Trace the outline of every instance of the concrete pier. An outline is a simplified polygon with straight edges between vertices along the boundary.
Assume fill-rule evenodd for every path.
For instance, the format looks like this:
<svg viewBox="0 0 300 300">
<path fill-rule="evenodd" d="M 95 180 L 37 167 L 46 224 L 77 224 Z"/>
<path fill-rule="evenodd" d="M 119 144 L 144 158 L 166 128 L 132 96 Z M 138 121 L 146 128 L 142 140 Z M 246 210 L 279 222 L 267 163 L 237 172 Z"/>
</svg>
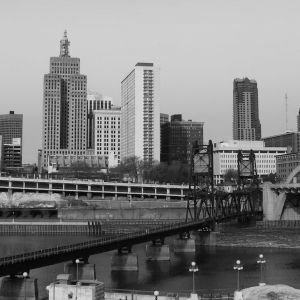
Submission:
<svg viewBox="0 0 300 300">
<path fill-rule="evenodd" d="M 179 238 L 173 241 L 173 245 L 174 253 L 193 253 L 196 251 L 195 240 L 191 238 Z"/>
<path fill-rule="evenodd" d="M 216 246 L 217 236 L 218 233 L 213 231 L 198 231 L 197 239 L 197 243 L 201 245 L 212 246 Z"/>
<path fill-rule="evenodd" d="M 114 253 L 111 259 L 111 271 L 138 271 L 138 257 L 136 254 L 132 253 L 123 253 L 117 252 L 115 253 Z"/>
<path fill-rule="evenodd" d="M 37 279 L 33 278 L 8 277 L 4 277 L 0 279 L 0 300 L 38 300 L 38 292 Z"/>
<path fill-rule="evenodd" d="M 92 264 L 85 263 L 81 261 L 78 264 L 78 280 L 96 280 L 96 273 L 95 266 L 96 265 Z M 74 262 L 70 262 L 72 263 L 66 263 L 64 266 L 64 273 L 69 274 L 71 274 L 75 281 L 76 279 L 77 281 L 77 264 Z"/>
<path fill-rule="evenodd" d="M 146 256 L 148 261 L 169 261 L 170 259 L 170 252 L 169 245 L 160 244 L 162 245 L 156 244 L 148 244 L 150 245 L 146 245 Z"/>
</svg>

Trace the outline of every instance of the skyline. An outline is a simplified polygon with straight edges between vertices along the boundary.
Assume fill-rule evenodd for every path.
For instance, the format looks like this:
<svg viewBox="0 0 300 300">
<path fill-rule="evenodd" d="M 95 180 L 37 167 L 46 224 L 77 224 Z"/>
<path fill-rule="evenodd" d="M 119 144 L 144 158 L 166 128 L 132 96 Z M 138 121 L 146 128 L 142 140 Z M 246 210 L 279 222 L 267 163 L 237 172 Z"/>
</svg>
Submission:
<svg viewBox="0 0 300 300">
<path fill-rule="evenodd" d="M 121 80 L 138 61 L 152 62 L 160 67 L 161 113 L 182 114 L 184 118 L 204 123 L 204 141 L 211 139 L 216 141 L 232 139 L 232 92 L 234 79 L 247 77 L 256 80 L 258 85 L 259 116 L 262 127 L 262 137 L 282 133 L 285 129 L 285 92 L 288 96 L 289 129 L 296 129 L 296 122 L 299 109 L 300 90 L 298 89 L 300 48 L 297 32 L 300 22 L 297 15 L 300 5 L 298 1 L 290 1 L 288 7 L 284 1 L 255 1 L 251 7 L 246 2 L 238 1 L 173 1 L 90 1 L 88 6 L 82 1 L 44 1 L 30 0 L 25 3 L 18 1 L 4 1 L 0 14 L 1 35 L 7 46 L 0 49 L 2 103 L 0 114 L 6 114 L 11 110 L 24 115 L 24 140 L 23 159 L 24 163 L 37 161 L 37 149 L 41 148 L 42 124 L 43 74 L 47 74 L 50 57 L 59 56 L 59 42 L 66 28 L 71 43 L 70 48 L 71 57 L 80 57 L 81 73 L 87 74 L 87 88 L 113 98 L 113 103 L 120 104 L 121 92 Z M 217 118 L 219 126 L 214 126 Z"/>
</svg>

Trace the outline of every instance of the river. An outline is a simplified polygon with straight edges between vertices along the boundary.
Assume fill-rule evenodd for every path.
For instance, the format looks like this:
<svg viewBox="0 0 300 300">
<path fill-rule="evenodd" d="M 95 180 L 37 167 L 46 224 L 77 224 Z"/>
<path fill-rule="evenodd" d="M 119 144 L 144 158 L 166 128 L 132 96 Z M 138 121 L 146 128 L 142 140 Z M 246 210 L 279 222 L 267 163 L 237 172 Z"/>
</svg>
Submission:
<svg viewBox="0 0 300 300">
<path fill-rule="evenodd" d="M 192 290 L 192 275 L 188 270 L 191 261 L 195 261 L 200 269 L 195 275 L 195 283 L 196 289 L 225 289 L 233 292 L 236 286 L 236 274 L 233 268 L 235 260 L 240 259 L 244 267 L 240 274 L 240 287 L 256 286 L 259 281 L 259 268 L 256 261 L 259 254 L 263 253 L 267 261 L 263 273 L 264 281 L 269 284 L 287 284 L 296 288 L 300 288 L 300 249 L 294 249 L 270 247 L 243 247 L 233 246 L 206 247 L 197 245 L 196 254 L 173 254 L 171 245 L 171 258 L 170 262 L 147 262 L 145 254 L 145 244 L 133 246 L 133 252 L 138 254 L 139 266 L 139 272 L 126 272 L 110 272 L 110 262 L 113 251 L 91 256 L 89 262 L 96 265 L 97 280 L 104 282 L 106 287 L 118 289 L 129 289 L 153 291 L 180 292 L 186 292 Z M 67 236 L 45 236 L 41 237 L 31 236 L 1 236 L 0 256 L 10 255 L 26 251 L 31 251 L 37 249 L 78 242 L 89 239 L 91 237 Z M 57 274 L 63 273 L 64 265 L 62 263 L 30 271 L 30 276 L 38 279 L 39 291 L 39 296 L 43 297 L 47 295 L 45 287 L 56 278 Z M 172 245 L 173 238 L 168 238 L 165 242 Z M 232 239 L 239 238 L 233 234 Z M 295 235 L 292 242 L 295 243 Z M 245 235 L 241 234 L 244 240 Z M 286 232 L 281 233 L 286 236 Z M 296 242 L 300 245 L 300 240 Z"/>
</svg>

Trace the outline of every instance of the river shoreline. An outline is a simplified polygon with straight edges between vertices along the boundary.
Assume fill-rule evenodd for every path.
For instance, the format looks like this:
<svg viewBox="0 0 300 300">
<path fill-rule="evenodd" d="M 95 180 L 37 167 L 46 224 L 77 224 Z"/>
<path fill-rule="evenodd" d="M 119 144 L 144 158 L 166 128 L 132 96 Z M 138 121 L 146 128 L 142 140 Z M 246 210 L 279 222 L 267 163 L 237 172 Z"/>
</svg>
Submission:
<svg viewBox="0 0 300 300">
<path fill-rule="evenodd" d="M 241 228 L 237 228 L 229 227 L 231 228 L 226 228 L 217 234 L 217 239 L 216 246 L 221 247 L 240 247 L 263 248 L 277 248 L 296 249 L 300 249 L 300 234 L 298 228 L 263 228 L 255 227 Z"/>
</svg>

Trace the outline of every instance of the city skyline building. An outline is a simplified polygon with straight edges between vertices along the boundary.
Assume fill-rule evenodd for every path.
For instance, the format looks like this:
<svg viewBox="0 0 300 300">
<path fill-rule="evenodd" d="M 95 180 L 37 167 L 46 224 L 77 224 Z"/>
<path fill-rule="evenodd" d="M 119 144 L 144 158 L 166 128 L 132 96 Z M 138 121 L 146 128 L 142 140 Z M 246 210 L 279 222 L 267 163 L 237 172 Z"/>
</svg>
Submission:
<svg viewBox="0 0 300 300">
<path fill-rule="evenodd" d="M 107 110 L 111 109 L 112 105 L 112 98 L 107 96 L 103 96 L 103 95 L 97 92 L 94 92 L 88 91 L 87 96 L 87 149 L 95 149 L 94 138 L 95 137 L 94 130 L 94 111 L 99 110 Z"/>
<path fill-rule="evenodd" d="M 259 175 L 259 177 L 266 176 L 272 173 L 275 174 L 276 172 L 276 155 L 286 154 L 287 147 L 267 147 L 263 141 L 252 141 L 230 140 L 227 141 L 223 141 L 218 143 L 214 143 L 213 155 L 214 167 L 214 174 L 215 182 L 219 183 L 223 182 L 224 174 L 229 170 L 238 170 L 237 155 L 239 150 L 245 153 L 250 153 L 250 149 L 254 151 L 257 171 L 257 175 Z"/>
<path fill-rule="evenodd" d="M 1 138 L 0 157 L 2 163 L 0 163 L 0 169 L 13 166 L 18 167 L 22 167 L 22 154 L 23 132 L 23 114 L 17 114 L 16 115 L 14 111 L 10 111 L 9 114 L 0 114 L 0 134 Z M 16 141 L 18 141 L 18 145 L 16 145 Z"/>
<path fill-rule="evenodd" d="M 101 109 L 94 110 L 93 113 L 94 125 L 93 123 L 94 141 L 94 149 L 95 155 L 101 156 L 108 157 L 109 167 L 115 167 L 120 163 L 121 159 L 121 107 L 113 105 L 111 99 L 107 99 L 102 101 Z"/>
<path fill-rule="evenodd" d="M 67 36 L 66 30 L 60 43 L 60 53 L 59 57 L 50 57 L 50 64 L 49 73 L 44 75 L 43 110 L 42 154 L 43 167 L 47 166 L 48 157 L 54 155 L 84 155 L 87 148 L 87 76 L 80 74 L 80 59 L 75 57 L 70 57 L 69 48 L 70 43 Z"/>
<path fill-rule="evenodd" d="M 242 79 L 236 78 L 233 83 L 233 140 L 261 140 L 261 126 L 259 118 L 258 94 L 257 83 L 255 80 L 249 80 L 247 77 Z"/>
<path fill-rule="evenodd" d="M 296 153 L 300 152 L 300 132 L 296 132 L 290 131 L 291 132 L 287 132 L 280 134 L 271 136 L 262 138 L 263 139 L 261 140 L 265 142 L 266 147 L 287 147 L 287 153 Z"/>
<path fill-rule="evenodd" d="M 190 159 L 191 151 L 193 143 L 197 141 L 199 145 L 203 144 L 203 122 L 197 122 L 190 120 L 186 121 L 182 120 L 182 114 L 171 115 L 171 121 L 165 123 L 161 125 L 161 161 L 166 162 L 170 164 L 173 161 L 179 161 L 183 163 L 188 163 Z"/>
<path fill-rule="evenodd" d="M 2 140 L 3 144 L 11 144 L 14 138 L 20 138 L 22 143 L 23 131 L 23 114 L 15 114 L 15 112 L 10 110 L 9 114 L 1 114 L 0 117 L 0 135 L 2 135 Z"/>
<path fill-rule="evenodd" d="M 134 68 L 121 82 L 121 161 L 129 157 L 136 156 L 151 164 L 155 161 L 160 161 L 160 111 L 159 107 L 160 103 L 159 70 L 153 63 L 137 63 Z"/>
</svg>

